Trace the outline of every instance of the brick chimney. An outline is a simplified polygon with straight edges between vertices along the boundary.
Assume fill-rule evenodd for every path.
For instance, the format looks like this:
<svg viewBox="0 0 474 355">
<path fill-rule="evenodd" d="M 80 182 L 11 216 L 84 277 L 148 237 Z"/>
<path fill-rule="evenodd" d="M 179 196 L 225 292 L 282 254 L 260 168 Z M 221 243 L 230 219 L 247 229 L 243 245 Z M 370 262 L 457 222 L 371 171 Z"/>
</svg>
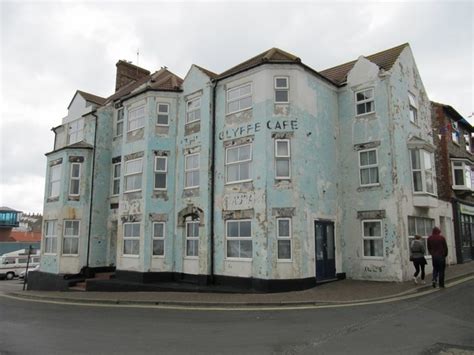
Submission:
<svg viewBox="0 0 474 355">
<path fill-rule="evenodd" d="M 117 69 L 116 74 L 116 82 L 115 91 L 119 91 L 118 90 L 131 82 L 134 82 L 150 74 L 151 73 L 147 70 L 134 65 L 123 60 L 119 60 L 116 64 Z"/>
</svg>

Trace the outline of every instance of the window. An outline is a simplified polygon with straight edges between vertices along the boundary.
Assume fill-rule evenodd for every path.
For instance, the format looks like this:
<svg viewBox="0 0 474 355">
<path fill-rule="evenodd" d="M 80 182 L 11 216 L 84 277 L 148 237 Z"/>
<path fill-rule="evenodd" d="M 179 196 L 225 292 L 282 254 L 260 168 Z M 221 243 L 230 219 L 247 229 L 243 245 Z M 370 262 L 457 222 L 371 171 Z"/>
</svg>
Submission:
<svg viewBox="0 0 474 355">
<path fill-rule="evenodd" d="M 227 113 L 229 114 L 251 108 L 252 106 L 252 87 L 250 83 L 236 88 L 231 89 L 227 90 Z"/>
<path fill-rule="evenodd" d="M 157 106 L 157 125 L 161 125 L 168 126 L 169 122 L 169 104 L 165 103 L 158 103 Z"/>
<path fill-rule="evenodd" d="M 378 164 L 377 157 L 377 149 L 372 149 L 370 150 L 359 151 L 359 158 L 360 180 L 360 186 L 370 186 L 379 184 Z"/>
<path fill-rule="evenodd" d="M 185 188 L 190 188 L 199 187 L 199 153 L 195 154 L 185 156 Z"/>
<path fill-rule="evenodd" d="M 72 196 L 79 196 L 80 194 L 80 182 L 81 168 L 81 164 L 79 163 L 72 163 L 71 166 L 70 176 L 69 195 Z"/>
<path fill-rule="evenodd" d="M 420 192 L 434 194 L 434 175 L 433 154 L 421 149 L 412 149 L 411 152 L 411 160 L 412 168 L 413 186 L 414 192 Z"/>
<path fill-rule="evenodd" d="M 140 223 L 124 223 L 123 238 L 123 255 L 139 255 L 140 233 Z"/>
<path fill-rule="evenodd" d="M 275 139 L 275 179 L 290 179 L 290 140 L 286 139 Z"/>
<path fill-rule="evenodd" d="M 459 146 L 460 140 L 459 138 L 460 134 L 458 129 L 458 125 L 457 122 L 452 122 L 451 126 L 452 128 L 452 139 L 453 143 L 458 144 Z"/>
<path fill-rule="evenodd" d="M 464 134 L 465 147 L 467 152 L 472 153 L 471 148 L 471 138 L 470 134 Z"/>
<path fill-rule="evenodd" d="M 277 232 L 278 254 L 278 260 L 291 260 L 291 218 L 277 218 Z"/>
<path fill-rule="evenodd" d="M 186 256 L 196 257 L 198 256 L 199 236 L 199 221 L 187 221 L 186 224 Z"/>
<path fill-rule="evenodd" d="M 186 124 L 192 122 L 199 121 L 201 117 L 201 113 L 200 109 L 201 105 L 201 97 L 198 97 L 187 101 L 186 106 Z"/>
<path fill-rule="evenodd" d="M 63 251 L 63 255 L 78 255 L 79 237 L 79 220 L 64 220 Z"/>
<path fill-rule="evenodd" d="M 133 109 L 129 110 L 128 117 L 128 131 L 131 131 L 144 127 L 145 121 L 145 106 L 140 106 L 140 107 Z"/>
<path fill-rule="evenodd" d="M 123 133 L 123 124 L 124 112 L 123 108 L 120 108 L 117 112 L 116 126 L 115 129 L 115 136 L 121 136 Z"/>
<path fill-rule="evenodd" d="M 274 87 L 275 89 L 275 103 L 288 103 L 289 101 L 289 78 L 287 77 L 275 77 Z"/>
<path fill-rule="evenodd" d="M 167 186 L 167 157 L 156 156 L 155 159 L 154 171 L 155 173 L 154 185 L 154 189 L 159 190 L 166 190 Z"/>
<path fill-rule="evenodd" d="M 50 221 L 45 221 L 44 228 L 44 253 L 49 254 L 55 254 L 57 249 L 57 244 L 56 225 L 56 221 L 54 220 L 48 220 Z"/>
<path fill-rule="evenodd" d="M 420 217 L 408 216 L 408 231 L 409 247 L 414 239 L 414 235 L 420 235 L 425 245 L 425 255 L 429 256 L 427 245 L 427 239 L 432 232 L 434 225 L 434 219 Z"/>
<path fill-rule="evenodd" d="M 113 164 L 113 173 L 112 190 L 112 194 L 114 195 L 118 195 L 120 192 L 121 169 L 121 163 L 115 163 L 117 164 Z"/>
<path fill-rule="evenodd" d="M 250 173 L 251 175 L 250 166 L 252 158 L 252 153 L 251 144 L 228 148 L 226 150 L 226 183 L 232 183 L 251 180 Z"/>
<path fill-rule="evenodd" d="M 252 257 L 252 250 L 251 227 L 251 220 L 230 220 L 226 222 L 226 234 L 227 254 L 226 254 L 228 258 L 251 259 Z"/>
<path fill-rule="evenodd" d="M 73 144 L 82 141 L 84 138 L 83 132 L 84 120 L 83 118 L 73 121 L 68 124 L 68 144 Z"/>
<path fill-rule="evenodd" d="M 408 92 L 409 104 L 409 113 L 410 121 L 413 123 L 417 124 L 418 120 L 417 114 L 418 110 L 418 107 L 416 98 L 413 94 L 409 93 Z"/>
<path fill-rule="evenodd" d="M 60 192 L 61 174 L 61 164 L 59 164 L 50 167 L 49 182 L 48 193 L 48 197 L 51 198 L 58 197 Z"/>
<path fill-rule="evenodd" d="M 142 159 L 129 160 L 125 164 L 125 170 L 124 174 L 125 178 L 125 192 L 136 191 L 141 190 L 142 182 L 142 172 L 143 168 L 142 163 Z"/>
<path fill-rule="evenodd" d="M 355 93 L 356 101 L 356 116 L 375 112 L 374 97 L 374 89 L 367 89 L 365 90 L 359 91 Z"/>
<path fill-rule="evenodd" d="M 165 223 L 163 222 L 157 222 L 153 223 L 153 256 L 164 256 L 164 247 L 165 227 Z"/>
<path fill-rule="evenodd" d="M 452 161 L 453 185 L 453 189 L 472 189 L 472 169 L 470 165 L 462 161 Z"/>
<path fill-rule="evenodd" d="M 364 257 L 375 257 L 379 258 L 383 257 L 383 248 L 382 227 L 382 222 L 379 220 L 363 220 L 362 223 L 363 237 L 363 241 Z"/>
</svg>

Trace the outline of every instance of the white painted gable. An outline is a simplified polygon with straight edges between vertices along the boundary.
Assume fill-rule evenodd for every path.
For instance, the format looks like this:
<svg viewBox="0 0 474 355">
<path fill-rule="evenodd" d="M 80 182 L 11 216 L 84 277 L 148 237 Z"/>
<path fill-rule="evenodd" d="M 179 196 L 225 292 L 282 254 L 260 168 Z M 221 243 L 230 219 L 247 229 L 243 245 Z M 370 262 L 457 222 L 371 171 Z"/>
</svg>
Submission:
<svg viewBox="0 0 474 355">
<path fill-rule="evenodd" d="M 348 86 L 352 87 L 369 82 L 374 81 L 378 76 L 379 71 L 379 67 L 364 57 L 360 56 L 354 66 L 348 74 L 347 81 Z"/>
</svg>

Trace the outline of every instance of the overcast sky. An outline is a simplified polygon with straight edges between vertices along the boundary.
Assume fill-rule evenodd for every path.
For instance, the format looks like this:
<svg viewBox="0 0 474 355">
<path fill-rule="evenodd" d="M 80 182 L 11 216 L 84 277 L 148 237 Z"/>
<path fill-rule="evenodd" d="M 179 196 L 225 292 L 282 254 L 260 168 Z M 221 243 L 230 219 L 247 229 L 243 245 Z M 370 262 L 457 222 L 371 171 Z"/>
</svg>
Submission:
<svg viewBox="0 0 474 355">
<path fill-rule="evenodd" d="M 74 93 L 78 89 L 105 97 L 113 93 L 115 82 L 115 63 L 120 59 L 130 60 L 137 64 L 137 47 L 140 52 L 138 65 L 152 71 L 164 66 L 183 78 L 193 63 L 218 73 L 272 47 L 277 47 L 299 56 L 303 62 L 316 70 L 321 70 L 404 43 L 409 42 L 430 99 L 451 105 L 466 118 L 473 112 L 473 51 L 474 13 L 473 2 L 333 2 L 194 2 L 178 3 L 153 1 L 131 2 L 89 1 L 85 2 L 1 1 L 0 148 L 0 205 L 28 212 L 42 212 L 46 164 L 45 153 L 53 149 L 54 135 L 50 129 L 60 124 Z"/>
</svg>

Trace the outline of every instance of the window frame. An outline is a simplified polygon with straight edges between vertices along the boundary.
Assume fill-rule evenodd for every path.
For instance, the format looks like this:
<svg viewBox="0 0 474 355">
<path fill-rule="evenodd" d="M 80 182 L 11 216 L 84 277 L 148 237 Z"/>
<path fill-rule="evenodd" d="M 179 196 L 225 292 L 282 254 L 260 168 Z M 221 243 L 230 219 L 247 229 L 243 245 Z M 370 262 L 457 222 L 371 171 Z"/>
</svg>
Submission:
<svg viewBox="0 0 474 355">
<path fill-rule="evenodd" d="M 123 223 L 122 238 L 123 245 L 122 246 L 122 257 L 139 257 L 140 255 L 140 243 L 141 227 L 141 223 L 139 222 L 125 222 L 127 223 Z M 132 242 L 133 242 L 133 244 L 138 241 L 138 254 L 131 254 L 125 253 L 125 249 L 126 243 L 127 241 Z M 139 232 L 138 236 L 126 236 L 125 233 L 126 229 L 126 225 L 138 225 L 139 227 L 138 232 L 139 230 Z M 132 233 L 133 231 L 133 226 L 132 228 Z"/>
<path fill-rule="evenodd" d="M 276 222 L 277 244 L 277 261 L 280 262 L 291 262 L 292 260 L 292 223 L 291 218 L 287 217 L 279 217 L 277 219 L 276 217 Z M 289 241 L 290 258 L 280 258 L 280 254 L 279 251 L 280 247 L 279 242 L 282 241 Z M 281 221 L 288 221 L 289 235 L 287 236 L 281 236 L 280 233 L 280 226 L 279 222 Z"/>
<path fill-rule="evenodd" d="M 451 134 L 451 138 L 453 143 L 459 146 L 460 144 L 460 134 L 459 127 L 457 122 L 451 122 L 451 128 L 452 130 Z"/>
<path fill-rule="evenodd" d="M 146 115 L 146 106 L 147 105 L 143 104 L 136 107 L 131 108 L 128 110 L 127 125 L 127 133 L 140 129 L 145 127 Z M 139 111 L 143 109 L 143 116 L 138 116 L 133 118 L 133 120 L 131 119 L 132 113 L 134 113 Z M 131 129 L 131 125 L 132 121 L 133 123 L 138 122 L 138 126 Z"/>
<path fill-rule="evenodd" d="M 63 228 L 62 251 L 61 255 L 64 256 L 78 256 L 79 254 L 79 249 L 80 227 L 80 220 L 69 219 L 63 221 Z M 70 234 L 66 234 L 67 224 L 67 223 L 71 223 L 76 224 L 77 222 L 77 235 L 73 234 L 69 235 Z M 65 253 L 66 239 L 70 239 L 75 244 L 70 245 L 70 251 Z M 76 253 L 69 252 L 73 250 L 74 245 L 77 249 Z"/>
<path fill-rule="evenodd" d="M 472 154 L 472 146 L 471 148 L 472 143 L 471 134 L 469 133 L 464 133 L 463 136 L 465 143 L 465 148 L 468 153 Z"/>
<path fill-rule="evenodd" d="M 376 112 L 375 101 L 375 89 L 372 87 L 368 87 L 354 92 L 355 106 L 355 111 L 356 117 L 358 117 L 366 115 L 373 114 Z M 358 105 L 363 104 L 366 108 L 365 104 L 369 102 L 372 102 L 372 111 L 359 114 L 357 109 Z M 372 96 L 368 99 L 364 99 L 360 101 L 357 100 L 357 94 L 361 93 L 366 91 L 370 91 L 372 92 Z"/>
<path fill-rule="evenodd" d="M 368 148 L 370 149 L 366 149 L 360 150 L 358 152 L 359 176 L 359 186 L 362 187 L 379 186 L 380 184 L 380 178 L 379 169 L 378 162 L 379 164 L 378 153 L 378 148 Z M 374 169 L 375 167 L 377 170 L 377 182 L 369 182 L 368 184 L 364 184 L 362 181 L 362 170 L 364 170 L 368 169 L 369 171 L 369 180 L 371 180 L 370 169 Z M 362 166 L 361 163 L 361 154 L 371 152 L 371 151 L 375 151 L 376 164 L 369 164 Z"/>
<path fill-rule="evenodd" d="M 67 139 L 68 145 L 71 145 L 80 142 L 84 140 L 84 118 L 82 117 L 77 119 L 76 119 L 67 123 L 68 130 Z M 70 138 L 74 137 L 74 140 Z"/>
<path fill-rule="evenodd" d="M 62 164 L 55 164 L 57 165 L 50 166 L 48 187 L 48 198 L 55 198 L 60 196 L 61 194 L 61 184 L 62 168 Z M 53 186 L 58 186 L 57 189 L 57 194 L 53 195 Z M 58 171 L 58 176 L 57 178 L 53 180 L 53 174 Z"/>
<path fill-rule="evenodd" d="M 156 125 L 159 126 L 169 127 L 170 111 L 170 104 L 165 102 L 157 102 L 156 111 L 157 109 L 157 118 Z M 166 116 L 166 124 L 164 123 L 159 123 L 159 118 L 160 114 L 162 116 Z M 166 106 L 167 107 L 167 111 L 164 113 L 165 112 L 160 112 L 160 105 Z"/>
<path fill-rule="evenodd" d="M 198 97 L 191 98 L 185 102 L 186 108 L 186 110 L 185 125 L 200 121 L 201 119 L 201 96 L 196 96 Z M 190 108 L 193 104 L 194 103 L 195 103 L 198 102 L 198 106 Z M 199 112 L 199 116 L 197 119 L 195 118 L 196 114 L 194 113 Z M 192 114 L 193 119 L 191 120 L 188 118 L 192 115 L 189 114 Z"/>
<path fill-rule="evenodd" d="M 117 110 L 115 129 L 114 136 L 117 137 L 123 136 L 124 124 L 124 108 L 122 107 Z M 121 127 L 120 130 L 120 134 L 119 132 L 119 128 L 117 127 Z"/>
<path fill-rule="evenodd" d="M 46 220 L 45 219 L 43 228 L 44 236 L 44 247 L 43 254 L 46 255 L 57 255 L 57 236 L 58 238 L 57 231 L 57 220 Z M 47 228 L 50 223 L 52 224 L 52 228 Z M 53 234 L 48 234 L 49 230 L 53 232 Z"/>
<path fill-rule="evenodd" d="M 184 189 L 190 189 L 199 188 L 200 186 L 200 152 L 196 153 L 195 153 L 184 155 Z M 192 174 L 193 177 L 195 172 L 197 172 L 198 179 L 197 184 L 196 186 L 194 183 L 195 183 L 194 178 L 192 180 L 194 185 L 187 186 L 187 182 L 188 180 L 187 178 L 188 174 Z M 194 157 L 197 156 L 197 160 L 198 164 L 195 168 L 188 169 L 188 158 Z"/>
<path fill-rule="evenodd" d="M 116 163 L 113 163 L 112 166 L 112 192 L 111 196 L 116 196 L 120 195 L 121 179 L 122 170 L 121 167 L 122 163 L 120 162 Z M 115 169 L 118 165 L 119 175 L 117 176 L 115 175 L 116 169 Z M 116 194 L 115 192 L 115 186 L 118 186 L 118 190 Z"/>
<path fill-rule="evenodd" d="M 253 247 L 252 224 L 252 219 L 230 219 L 225 221 L 225 259 L 232 261 L 253 261 Z M 249 258 L 245 257 L 237 257 L 233 256 L 229 257 L 229 253 L 228 242 L 231 241 L 239 241 L 239 256 L 240 254 L 240 241 L 249 241 L 250 239 L 251 245 L 251 251 L 252 257 Z M 239 237 L 228 237 L 228 223 L 235 223 L 239 223 Z M 249 221 L 250 225 L 250 237 L 244 237 L 240 236 L 240 223 Z"/>
<path fill-rule="evenodd" d="M 277 104 L 287 104 L 290 102 L 289 93 L 289 76 L 275 76 L 274 79 L 274 103 Z M 277 101 L 277 91 L 285 91 L 287 94 L 287 100 L 285 101 Z M 285 79 L 286 81 L 286 86 L 282 87 L 277 86 L 277 80 L 280 79 Z"/>
<path fill-rule="evenodd" d="M 80 185 L 82 170 L 82 163 L 74 162 L 72 162 L 70 168 L 69 190 L 69 196 L 80 196 Z M 77 193 L 75 193 L 71 192 L 73 185 L 73 181 L 77 181 Z M 79 176 L 75 177 L 73 175 L 74 166 L 79 166 L 78 175 Z"/>
<path fill-rule="evenodd" d="M 185 258 L 188 259 L 198 259 L 199 257 L 199 250 L 200 228 L 199 230 L 200 224 L 200 220 L 198 219 L 196 220 L 187 220 L 185 223 Z M 198 235 L 196 237 L 195 235 L 191 236 L 188 233 L 189 229 L 188 226 L 190 225 L 197 226 Z M 193 241 L 194 246 L 197 242 L 197 248 L 195 245 L 192 250 L 196 252 L 196 254 L 189 255 L 188 252 L 189 252 L 188 245 L 188 241 Z M 191 229 L 194 230 L 195 226 Z"/>
<path fill-rule="evenodd" d="M 249 182 L 253 180 L 252 175 L 253 148 L 251 143 L 246 143 L 244 144 L 238 145 L 236 146 L 226 147 L 225 154 L 225 185 Z M 248 179 L 229 181 L 228 167 L 234 165 L 246 163 L 247 162 L 248 162 L 249 168 L 249 177 Z M 239 160 L 232 162 L 228 163 L 228 154 L 229 150 L 234 149 L 239 149 L 245 147 L 245 146 L 249 146 L 250 148 L 249 159 L 243 160 Z"/>
<path fill-rule="evenodd" d="M 226 115 L 230 115 L 233 114 L 247 110 L 252 109 L 253 105 L 253 87 L 252 82 L 248 82 L 231 88 L 226 89 Z M 250 88 L 250 92 L 247 94 L 242 95 L 237 97 L 230 100 L 229 98 L 229 94 L 233 92 L 241 89 L 247 86 L 251 87 Z M 246 107 L 242 108 L 240 104 L 241 101 L 248 97 L 252 98 L 251 99 L 251 103 L 249 107 Z M 237 110 L 231 111 L 230 112 L 229 105 L 230 104 L 235 102 L 239 102 L 239 107 Z"/>
<path fill-rule="evenodd" d="M 472 186 L 473 176 L 473 169 L 471 165 L 466 163 L 465 161 L 452 159 L 451 161 L 452 183 L 452 189 L 459 190 L 473 190 L 473 184 Z M 456 184 L 456 173 L 455 175 L 456 170 L 462 170 L 463 184 L 461 185 Z M 457 167 L 455 165 L 457 163 L 462 165 Z M 469 171 L 469 179 L 467 174 Z"/>
<path fill-rule="evenodd" d="M 155 156 L 154 163 L 154 190 L 161 191 L 166 191 L 167 189 L 167 184 L 168 160 L 166 156 Z M 156 178 L 157 174 L 164 175 L 165 186 L 163 187 L 156 187 Z M 165 161 L 165 166 L 164 170 L 161 170 L 157 169 L 157 160 L 159 159 L 164 159 Z"/>
<path fill-rule="evenodd" d="M 415 148 L 413 149 L 409 149 L 410 153 L 410 164 L 411 172 L 412 188 L 413 194 L 428 194 L 436 197 L 436 171 L 435 166 L 434 153 L 433 153 L 421 148 Z M 426 172 L 429 170 L 425 168 L 425 160 L 426 154 L 430 156 L 431 172 L 430 171 L 432 181 L 433 191 L 431 192 L 427 190 L 426 179 Z M 417 192 L 415 189 L 415 181 L 414 176 L 416 172 L 420 172 L 421 176 L 422 190 Z M 420 163 L 420 168 L 415 169 L 413 166 L 413 151 L 417 152 Z"/>
<path fill-rule="evenodd" d="M 381 219 L 365 219 L 361 221 L 362 243 L 362 259 L 383 260 L 384 258 L 384 248 L 383 225 L 383 220 Z M 368 240 L 381 241 L 382 243 L 382 256 L 379 256 L 365 255 L 365 241 Z M 380 227 L 380 236 L 366 236 L 365 233 L 365 223 L 375 223 L 379 223 Z"/>
<path fill-rule="evenodd" d="M 153 222 L 152 225 L 152 257 L 155 258 L 164 258 L 165 256 L 165 245 L 166 227 L 166 223 L 164 222 Z M 155 241 L 161 241 L 163 245 L 162 250 L 163 248 L 163 254 L 155 254 L 155 246 L 154 248 Z M 155 233 L 155 225 L 162 225 L 163 235 L 157 237 Z"/>
<path fill-rule="evenodd" d="M 417 99 L 416 95 L 415 95 L 410 92 L 408 92 L 409 110 L 409 116 L 410 122 L 411 122 L 416 125 L 418 125 L 418 108 Z"/>
<path fill-rule="evenodd" d="M 431 258 L 427 246 L 427 240 L 430 235 L 432 230 L 435 225 L 435 219 L 431 218 L 416 216 L 412 216 L 408 215 L 407 218 L 407 222 L 408 250 L 410 250 L 411 244 L 415 238 L 414 236 L 417 234 L 421 236 L 425 246 L 425 258 Z M 421 220 L 423 220 L 424 228 L 423 226 L 424 232 L 423 232 L 418 228 Z M 413 220 L 415 231 L 411 230 L 411 220 Z M 431 225 L 426 229 L 426 221 L 430 221 Z"/>
<path fill-rule="evenodd" d="M 141 158 L 132 159 L 127 161 L 125 161 L 124 172 L 123 177 L 124 175 L 124 193 L 137 192 L 142 190 L 143 186 L 143 157 L 139 157 Z M 135 175 L 139 175 L 141 176 L 140 181 L 140 187 L 139 189 L 127 190 L 127 178 L 128 178 Z M 141 162 L 141 168 L 140 172 L 127 173 L 127 164 L 140 160 Z"/>
<path fill-rule="evenodd" d="M 291 180 L 291 143 L 290 139 L 275 139 L 274 146 L 274 157 L 275 179 L 277 180 Z M 287 176 L 279 175 L 278 173 L 278 169 L 277 162 L 279 161 L 288 161 L 288 174 Z M 280 155 L 278 152 L 278 144 L 279 142 L 283 142 L 287 143 L 287 148 L 288 154 L 286 155 Z"/>
</svg>

